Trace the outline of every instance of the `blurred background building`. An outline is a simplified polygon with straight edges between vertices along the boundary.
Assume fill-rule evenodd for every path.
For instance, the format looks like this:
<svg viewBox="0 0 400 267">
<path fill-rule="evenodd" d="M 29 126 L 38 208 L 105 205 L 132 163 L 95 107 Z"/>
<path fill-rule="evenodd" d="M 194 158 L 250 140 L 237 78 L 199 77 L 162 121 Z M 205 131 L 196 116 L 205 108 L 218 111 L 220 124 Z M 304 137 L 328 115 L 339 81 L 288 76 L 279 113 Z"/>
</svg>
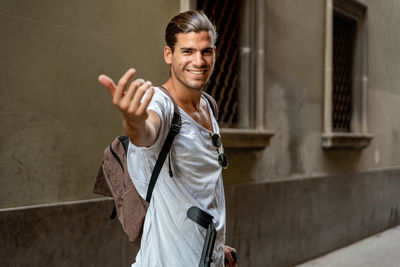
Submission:
<svg viewBox="0 0 400 267">
<path fill-rule="evenodd" d="M 93 194 L 92 189 L 104 148 L 118 135 L 123 134 L 121 116 L 113 106 L 109 94 L 97 81 L 97 76 L 104 72 L 116 80 L 131 66 L 137 69 L 137 75 L 158 85 L 168 79 L 169 69 L 163 60 L 164 32 L 168 20 L 181 11 L 196 8 L 204 9 L 217 26 L 218 33 L 216 70 L 206 89 L 218 100 L 224 145 L 230 160 L 229 169 L 224 172 L 227 207 L 227 243 L 237 248 L 240 266 L 293 266 L 400 224 L 400 67 L 399 0 L 345 0 L 268 0 L 214 1 L 210 0 L 86 1 L 53 1 L 1 0 L 0 8 L 0 266 L 128 266 L 133 262 L 136 252 L 123 233 L 118 222 L 109 220 L 113 202 Z"/>
</svg>

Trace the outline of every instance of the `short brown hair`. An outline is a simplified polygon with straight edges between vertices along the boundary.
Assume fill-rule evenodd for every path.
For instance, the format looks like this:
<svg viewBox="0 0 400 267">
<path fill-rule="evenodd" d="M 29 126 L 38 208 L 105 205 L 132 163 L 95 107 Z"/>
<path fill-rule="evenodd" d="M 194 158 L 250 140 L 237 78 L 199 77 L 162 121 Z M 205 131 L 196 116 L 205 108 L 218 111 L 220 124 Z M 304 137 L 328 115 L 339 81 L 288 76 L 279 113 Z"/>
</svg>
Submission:
<svg viewBox="0 0 400 267">
<path fill-rule="evenodd" d="M 179 14 L 171 19 L 166 28 L 165 35 L 165 39 L 167 46 L 171 48 L 172 52 L 174 51 L 174 47 L 177 41 L 176 35 L 179 33 L 188 33 L 193 32 L 198 33 L 202 31 L 207 31 L 212 39 L 213 45 L 215 44 L 217 37 L 215 26 L 208 18 L 203 11 L 195 10 L 191 10 Z"/>
</svg>

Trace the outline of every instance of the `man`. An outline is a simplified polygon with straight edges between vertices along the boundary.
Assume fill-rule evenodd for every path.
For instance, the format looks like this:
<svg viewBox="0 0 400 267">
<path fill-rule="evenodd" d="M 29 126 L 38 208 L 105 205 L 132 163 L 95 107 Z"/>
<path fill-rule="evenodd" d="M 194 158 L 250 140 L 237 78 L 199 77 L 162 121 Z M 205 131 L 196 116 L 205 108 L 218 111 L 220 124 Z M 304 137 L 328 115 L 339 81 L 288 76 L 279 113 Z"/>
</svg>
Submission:
<svg viewBox="0 0 400 267">
<path fill-rule="evenodd" d="M 216 119 L 213 115 L 210 104 L 202 95 L 202 91 L 213 71 L 215 59 L 215 47 L 216 35 L 215 27 L 202 11 L 188 11 L 175 16 L 169 23 L 166 29 L 164 55 L 165 62 L 170 65 L 170 77 L 163 85 L 180 108 L 182 123 L 180 133 L 175 137 L 169 157 L 158 178 L 146 216 L 140 248 L 133 266 L 198 266 L 204 242 L 205 232 L 203 228 L 187 218 L 187 210 L 192 206 L 196 206 L 213 215 L 217 235 L 213 255 L 213 266 L 223 266 L 225 257 L 228 261 L 225 266 L 237 266 L 231 254 L 234 249 L 224 245 L 225 239 L 225 203 L 222 176 L 222 168 L 217 160 L 223 149 L 212 143 L 212 136 L 220 135 Z M 100 75 L 99 80 L 110 92 L 113 98 L 113 104 L 121 110 L 124 118 L 124 129 L 131 142 L 128 151 L 128 170 L 140 195 L 145 198 L 151 173 L 169 129 L 173 114 L 173 103 L 160 89 L 152 86 L 151 82 L 137 79 L 129 84 L 135 73 L 135 69 L 129 69 L 122 77 L 116 86 L 108 76 Z M 168 174 L 171 168 L 173 175 Z"/>
</svg>

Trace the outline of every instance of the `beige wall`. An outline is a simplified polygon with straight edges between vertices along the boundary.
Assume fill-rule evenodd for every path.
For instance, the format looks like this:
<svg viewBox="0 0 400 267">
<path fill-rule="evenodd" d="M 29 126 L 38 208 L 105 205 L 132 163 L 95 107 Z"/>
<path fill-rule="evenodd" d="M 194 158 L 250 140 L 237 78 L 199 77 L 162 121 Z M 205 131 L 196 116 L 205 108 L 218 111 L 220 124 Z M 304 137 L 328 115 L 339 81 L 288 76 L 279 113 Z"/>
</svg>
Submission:
<svg viewBox="0 0 400 267">
<path fill-rule="evenodd" d="M 400 56 L 400 35 L 398 30 L 400 26 L 398 15 L 400 11 L 400 2 L 395 0 L 391 1 L 375 1 L 369 0 L 364 2 L 369 8 L 368 20 L 369 40 L 369 92 L 368 96 L 369 116 L 369 125 L 370 129 L 375 135 L 374 141 L 369 149 L 369 155 L 363 159 L 363 164 L 375 168 L 398 166 L 400 165 L 400 102 L 400 61 L 398 60 Z"/>
<path fill-rule="evenodd" d="M 127 68 L 133 66 L 137 68 L 139 76 L 159 84 L 168 77 L 168 69 L 162 58 L 163 36 L 164 28 L 169 19 L 179 11 L 179 1 L 164 0 L 134 1 L 54 1 L 2 0 L 0 4 L 0 121 L 0 208 L 6 208 L 37 204 L 93 198 L 97 196 L 91 193 L 94 179 L 104 149 L 114 136 L 121 134 L 121 117 L 112 105 L 108 92 L 97 83 L 97 76 L 102 73 L 106 73 L 117 80 Z"/>
</svg>

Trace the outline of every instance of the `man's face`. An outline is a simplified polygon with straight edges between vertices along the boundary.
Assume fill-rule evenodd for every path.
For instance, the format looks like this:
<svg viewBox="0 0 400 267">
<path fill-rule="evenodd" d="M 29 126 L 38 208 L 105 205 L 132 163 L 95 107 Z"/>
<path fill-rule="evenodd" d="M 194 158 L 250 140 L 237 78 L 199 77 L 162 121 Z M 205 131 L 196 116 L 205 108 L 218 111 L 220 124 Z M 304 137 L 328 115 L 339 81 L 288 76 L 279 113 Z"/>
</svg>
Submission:
<svg viewBox="0 0 400 267">
<path fill-rule="evenodd" d="M 203 31 L 198 33 L 193 32 L 187 33 L 181 33 L 177 34 L 177 41 L 174 48 L 174 53 L 169 47 L 165 47 L 164 52 L 165 61 L 171 65 L 171 77 L 174 81 L 179 83 L 188 89 L 201 90 L 207 82 L 213 71 L 215 59 L 215 49 L 212 39 L 207 31 Z"/>
</svg>

